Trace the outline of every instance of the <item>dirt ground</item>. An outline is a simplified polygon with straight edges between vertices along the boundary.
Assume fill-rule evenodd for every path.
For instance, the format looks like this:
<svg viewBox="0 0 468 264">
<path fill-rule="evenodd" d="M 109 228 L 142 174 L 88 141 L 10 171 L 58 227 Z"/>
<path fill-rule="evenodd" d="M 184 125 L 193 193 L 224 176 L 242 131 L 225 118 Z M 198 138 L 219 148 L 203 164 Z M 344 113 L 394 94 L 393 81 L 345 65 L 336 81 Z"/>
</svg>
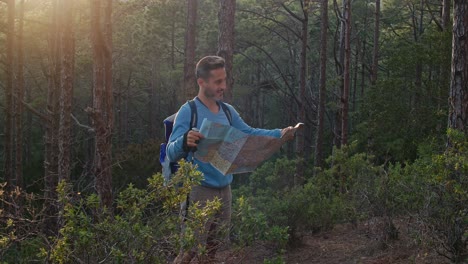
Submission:
<svg viewBox="0 0 468 264">
<path fill-rule="evenodd" d="M 309 263 L 332 264 L 337 263 L 374 264 L 394 263 L 435 264 L 449 263 L 445 258 L 440 256 L 433 250 L 421 248 L 409 234 L 408 223 L 404 220 L 396 220 L 395 225 L 398 231 L 398 239 L 387 243 L 385 248 L 382 242 L 380 229 L 382 221 L 379 219 L 373 219 L 355 225 L 349 224 L 343 224 L 335 226 L 333 230 L 316 234 L 308 234 L 303 236 L 302 243 L 287 250 L 283 258 L 286 263 Z M 225 250 L 217 254 L 217 262 L 226 264 L 247 263 L 265 263 L 265 259 L 270 261 L 266 263 L 278 263 L 274 261 L 277 256 L 270 246 L 264 245 L 257 245 L 236 252 Z"/>
</svg>

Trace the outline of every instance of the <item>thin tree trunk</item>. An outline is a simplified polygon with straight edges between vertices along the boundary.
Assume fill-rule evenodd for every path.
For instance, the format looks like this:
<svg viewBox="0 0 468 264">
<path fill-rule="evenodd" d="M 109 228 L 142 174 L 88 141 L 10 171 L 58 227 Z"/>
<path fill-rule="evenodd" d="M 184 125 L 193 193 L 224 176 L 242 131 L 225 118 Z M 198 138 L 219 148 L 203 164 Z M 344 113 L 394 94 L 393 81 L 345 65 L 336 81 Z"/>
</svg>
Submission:
<svg viewBox="0 0 468 264">
<path fill-rule="evenodd" d="M 17 72 L 16 95 L 16 119 L 15 117 L 16 125 L 16 130 L 15 134 L 16 140 L 16 149 L 15 153 L 16 161 L 16 166 L 15 170 L 16 176 L 16 186 L 22 189 L 24 188 L 23 181 L 23 114 L 23 106 L 22 102 L 24 99 L 24 53 L 23 36 L 24 14 L 24 0 L 20 1 L 18 16 L 18 26 L 17 41 L 16 45 L 18 53 L 17 62 Z"/>
<path fill-rule="evenodd" d="M 52 8 L 52 26 L 50 31 L 49 46 L 50 45 L 47 99 L 47 114 L 48 120 L 45 126 L 45 134 L 44 138 L 45 144 L 44 154 L 45 194 L 46 218 L 44 225 L 46 234 L 51 235 L 55 235 L 58 231 L 56 217 L 58 209 L 56 203 L 57 197 L 56 190 L 58 178 L 58 118 L 57 114 L 58 106 L 58 99 L 60 83 L 60 66 L 59 59 L 60 55 L 59 42 L 59 31 L 58 13 L 57 0 L 54 0 Z"/>
<path fill-rule="evenodd" d="M 357 85 L 359 69 L 360 57 L 362 56 L 360 55 L 361 49 L 361 41 L 359 37 L 356 37 L 356 46 L 355 50 L 356 50 L 354 57 L 354 62 L 355 60 L 354 66 L 352 82 L 353 82 L 352 89 L 352 112 L 356 111 L 356 110 L 357 102 L 356 104 L 357 96 L 356 98 L 357 90 Z"/>
<path fill-rule="evenodd" d="M 184 75 L 184 92 L 180 94 L 184 94 L 186 98 L 180 98 L 179 101 L 183 101 L 194 98 L 198 91 L 196 86 L 195 67 L 195 56 L 197 28 L 197 18 L 198 0 L 187 0 L 187 26 L 185 34 L 185 52 Z"/>
<path fill-rule="evenodd" d="M 451 5 L 451 1 L 453 0 L 441 0 L 443 1 L 442 10 L 442 24 L 441 22 L 443 30 L 446 30 L 450 28 L 450 19 Z"/>
<path fill-rule="evenodd" d="M 380 0 L 376 0 L 375 13 L 375 19 L 374 38 L 373 59 L 372 67 L 371 82 L 372 85 L 375 85 L 377 80 L 378 72 L 378 64 L 379 44 L 380 24 Z"/>
<path fill-rule="evenodd" d="M 110 209 L 112 205 L 112 186 L 111 161 L 113 116 L 112 70 L 112 30 L 111 26 L 112 0 L 106 0 L 104 8 L 102 13 L 101 1 L 91 1 L 91 27 L 93 55 L 94 60 L 93 67 L 93 108 L 86 111 L 90 114 L 96 135 L 95 140 L 95 152 L 94 157 L 93 172 L 96 182 L 96 189 L 103 207 Z M 104 22 L 100 19 L 104 16 Z M 101 13 L 105 14 L 102 17 Z"/>
<path fill-rule="evenodd" d="M 124 145 L 127 146 L 130 142 L 129 138 L 130 130 L 130 121 L 129 115 L 130 117 L 130 113 L 131 98 L 130 93 L 131 95 L 131 88 L 132 74 L 130 74 L 128 78 L 124 100 L 125 100 L 124 105 L 123 125 L 124 141 Z M 172 97 L 173 100 L 176 101 L 175 98 Z"/>
<path fill-rule="evenodd" d="M 59 140 L 58 175 L 58 180 L 70 181 L 71 163 L 71 126 L 72 128 L 71 119 L 72 109 L 73 87 L 74 65 L 74 58 L 75 52 L 74 47 L 73 24 L 73 1 L 63 0 L 61 2 L 61 10 L 62 14 L 61 25 L 63 25 L 63 30 L 61 36 L 61 52 L 62 58 L 61 63 L 62 69 L 61 74 L 60 113 Z"/>
<path fill-rule="evenodd" d="M 361 56 L 361 85 L 360 83 L 361 89 L 360 94 L 361 98 L 363 98 L 366 84 L 366 66 L 365 57 L 367 46 L 367 42 L 365 38 L 363 40 L 363 44 Z"/>
<path fill-rule="evenodd" d="M 8 189 L 12 189 L 13 171 L 13 111 L 14 113 L 13 104 L 13 84 L 14 68 L 13 59 L 14 55 L 13 50 L 15 31 L 15 0 L 8 0 L 7 3 L 8 7 L 6 51 L 6 68 L 5 66 L 6 73 L 5 102 L 5 134 L 4 141 L 5 139 L 4 162 L 4 179 L 7 184 Z"/>
<path fill-rule="evenodd" d="M 326 82 L 327 78 L 326 74 L 327 62 L 327 51 L 328 17 L 328 0 L 322 0 L 320 13 L 321 17 L 321 27 L 320 50 L 320 77 L 319 84 L 320 82 L 319 95 L 319 102 L 317 122 L 318 122 L 316 138 L 315 151 L 315 167 L 319 167 L 322 168 L 324 159 L 323 150 L 324 119 L 325 113 L 326 91 Z"/>
<path fill-rule="evenodd" d="M 32 115 L 31 111 L 26 111 L 26 127 L 25 132 L 24 157 L 24 162 L 27 166 L 31 164 L 32 155 L 31 151 L 32 141 Z M 31 102 L 31 85 L 26 85 L 25 88 L 25 92 L 26 102 Z"/>
<path fill-rule="evenodd" d="M 337 65 L 336 70 L 340 82 L 337 93 L 340 95 L 338 104 L 340 107 L 336 112 L 334 118 L 334 128 L 333 126 L 334 133 L 333 142 L 334 146 L 339 147 L 341 146 L 342 128 L 342 119 L 343 111 L 342 98 L 344 86 L 344 68 L 345 46 L 345 30 L 346 26 L 344 17 L 346 0 L 342 0 L 342 15 L 338 14 L 338 19 L 340 22 L 340 31 L 338 45 L 339 43 L 339 53 L 338 51 L 339 56 L 337 60 L 335 60 Z M 334 0 L 334 5 L 338 13 L 339 13 L 337 5 L 336 0 Z"/>
<path fill-rule="evenodd" d="M 155 122 L 156 118 L 155 113 L 155 107 L 156 95 L 155 91 L 156 81 L 156 75 L 157 71 L 156 67 L 156 63 L 153 59 L 151 70 L 151 78 L 149 90 L 149 100 L 148 109 L 149 129 L 148 134 L 151 140 L 156 138 L 156 126 Z"/>
<path fill-rule="evenodd" d="M 449 102 L 449 108 L 448 127 L 463 132 L 468 136 L 468 60 L 467 56 L 468 52 L 468 3 L 464 0 L 454 0 L 454 15 L 452 53 L 451 80 Z"/>
<path fill-rule="evenodd" d="M 300 67 L 299 81 L 300 93 L 300 100 L 298 120 L 301 122 L 305 122 L 306 118 L 305 103 L 306 105 L 306 88 L 307 66 L 307 55 L 308 33 L 308 10 L 310 2 L 309 0 L 306 0 L 302 3 L 303 7 L 303 17 L 301 21 L 302 25 L 301 42 Z M 294 178 L 294 185 L 301 185 L 303 181 L 304 177 L 305 163 L 304 147 L 305 139 L 304 129 L 297 130 L 296 141 L 296 155 L 298 159 L 296 170 L 296 174 Z"/>
<path fill-rule="evenodd" d="M 176 13 L 177 12 L 176 7 L 173 6 L 172 8 L 172 12 L 171 31 L 171 70 L 174 70 L 175 68 L 175 39 L 176 21 L 177 18 Z"/>
<path fill-rule="evenodd" d="M 367 8 L 364 13 L 364 19 L 363 23 L 364 27 L 364 32 L 361 34 L 364 36 L 362 40 L 362 50 L 360 59 L 361 61 L 361 73 L 360 71 L 361 76 L 361 80 L 360 87 L 361 87 L 360 92 L 360 97 L 363 98 L 366 84 L 366 58 L 367 46 L 367 42 L 366 35 L 367 37 L 368 19 L 368 15 Z M 366 7 L 368 4 L 368 0 L 366 0 Z"/>
<path fill-rule="evenodd" d="M 115 101 L 116 107 L 116 120 L 115 120 L 117 128 L 117 147 L 119 152 L 123 145 L 122 142 L 123 142 L 122 123 L 122 89 L 123 83 L 122 85 L 121 75 L 116 81 L 116 99 L 115 97 L 116 103 Z"/>
<path fill-rule="evenodd" d="M 219 26 L 218 45 L 218 50 L 217 54 L 225 59 L 225 67 L 227 76 L 226 85 L 226 89 L 223 100 L 231 104 L 233 96 L 233 86 L 234 82 L 233 73 L 233 61 L 234 39 L 235 17 L 236 0 L 220 0 L 219 3 L 218 20 Z"/>
<path fill-rule="evenodd" d="M 113 115 L 114 111 L 113 106 L 114 97 L 113 92 L 112 63 L 112 7 L 112 0 L 106 0 L 104 10 L 104 21 L 105 51 L 103 59 L 104 63 L 104 100 L 105 104 L 103 109 L 105 114 L 103 119 L 105 123 L 105 130 L 102 148 L 102 153 L 97 154 L 101 157 L 101 166 L 95 168 L 97 173 L 94 175 L 102 175 L 98 178 L 100 182 L 97 186 L 100 186 L 101 192 L 100 193 L 102 204 L 110 209 L 112 205 L 112 173 L 111 169 L 112 163 L 112 147 Z"/>
<path fill-rule="evenodd" d="M 422 95 L 422 80 L 423 66 L 422 62 L 420 58 L 418 58 L 416 62 L 415 71 L 415 86 L 414 107 L 418 109 Z M 418 20 L 419 24 L 415 24 L 415 39 L 416 43 L 421 41 L 421 37 L 424 32 L 423 20 L 424 16 L 424 0 L 420 0 L 420 15 Z"/>
<path fill-rule="evenodd" d="M 342 134 L 341 135 L 341 145 L 346 145 L 348 141 L 348 121 L 349 101 L 350 79 L 350 71 L 351 49 L 350 45 L 351 29 L 351 0 L 346 0 L 344 14 L 344 18 L 346 26 L 345 31 L 345 49 L 344 66 L 344 70 L 343 77 L 344 75 L 343 83 L 342 106 L 342 114 L 341 119 L 342 117 L 341 130 Z"/>
</svg>

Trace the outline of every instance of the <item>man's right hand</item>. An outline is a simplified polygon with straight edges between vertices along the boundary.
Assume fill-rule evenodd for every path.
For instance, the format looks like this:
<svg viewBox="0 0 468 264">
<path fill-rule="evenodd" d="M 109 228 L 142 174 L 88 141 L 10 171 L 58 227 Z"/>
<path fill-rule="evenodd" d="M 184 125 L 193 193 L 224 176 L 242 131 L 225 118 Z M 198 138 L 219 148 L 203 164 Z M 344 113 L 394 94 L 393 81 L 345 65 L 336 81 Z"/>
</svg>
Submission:
<svg viewBox="0 0 468 264">
<path fill-rule="evenodd" d="M 198 147 L 197 146 L 200 140 L 204 138 L 204 136 L 199 132 L 193 130 L 189 130 L 186 139 L 186 145 L 190 148 Z"/>
</svg>

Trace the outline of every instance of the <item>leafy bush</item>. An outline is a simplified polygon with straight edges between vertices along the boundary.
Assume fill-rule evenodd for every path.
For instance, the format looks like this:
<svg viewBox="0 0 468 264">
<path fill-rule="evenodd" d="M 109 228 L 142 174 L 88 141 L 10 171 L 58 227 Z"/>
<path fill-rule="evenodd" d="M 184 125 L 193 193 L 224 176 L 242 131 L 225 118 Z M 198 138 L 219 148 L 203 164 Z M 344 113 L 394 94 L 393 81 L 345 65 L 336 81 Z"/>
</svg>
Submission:
<svg viewBox="0 0 468 264">
<path fill-rule="evenodd" d="M 419 219 L 423 225 L 419 227 L 423 237 L 427 244 L 434 246 L 438 253 L 456 263 L 461 263 L 467 260 L 468 256 L 467 244 L 468 240 L 468 142 L 467 136 L 460 132 L 453 130 L 449 130 L 448 136 L 450 140 L 450 145 L 443 154 L 436 154 L 432 156 L 431 162 L 418 161 L 413 164 L 412 169 L 420 177 L 424 180 L 424 188 L 422 193 L 422 197 L 418 201 L 418 215 Z"/>
<path fill-rule="evenodd" d="M 355 222 L 377 216 L 385 216 L 386 227 L 383 238 L 396 238 L 396 231 L 393 225 L 392 218 L 396 211 L 390 176 L 386 172 L 382 166 L 373 165 L 372 156 L 360 153 L 354 153 L 355 144 L 334 150 L 333 155 L 326 160 L 330 168 L 317 172 L 315 177 L 310 178 L 304 186 L 294 186 L 292 182 L 292 176 L 295 171 L 295 160 L 280 159 L 275 162 L 268 162 L 254 172 L 251 177 L 251 181 L 249 187 L 242 187 L 238 191 L 249 198 L 254 206 L 264 214 L 270 225 L 274 225 L 288 228 L 290 243 L 297 242 L 306 231 L 316 232 L 330 229 L 337 223 L 350 221 Z"/>
<path fill-rule="evenodd" d="M 232 217 L 233 229 L 231 233 L 232 240 L 240 247 L 249 246 L 258 241 L 264 241 L 274 243 L 279 252 L 285 247 L 288 239 L 288 228 L 275 225 L 270 225 L 265 214 L 257 210 L 252 206 L 250 201 L 243 196 L 242 196 L 236 200 L 233 207 L 233 213 Z"/>
<path fill-rule="evenodd" d="M 237 191 L 247 197 L 251 202 L 253 207 L 260 211 L 268 220 L 267 224 L 271 226 L 276 226 L 288 229 L 289 242 L 294 243 L 299 241 L 304 231 L 312 230 L 317 231 L 331 228 L 340 219 L 344 208 L 344 204 L 340 196 L 335 196 L 335 189 L 330 193 L 330 188 L 323 188 L 312 181 L 303 186 L 293 186 L 293 174 L 295 170 L 296 160 L 279 159 L 274 162 L 268 162 L 256 170 L 251 176 L 250 185 L 241 188 Z"/>
<path fill-rule="evenodd" d="M 38 205 L 42 202 L 42 198 L 24 192 L 18 188 L 11 190 L 7 188 L 6 183 L 0 183 L 0 259 L 6 263 L 29 263 L 37 260 L 36 254 L 44 243 L 43 236 L 38 235 L 41 231 L 41 219 L 43 212 L 37 209 Z"/>
<path fill-rule="evenodd" d="M 58 189 L 60 200 L 63 205 L 63 226 L 60 230 L 60 236 L 54 241 L 54 245 L 50 253 L 44 248 L 42 252 L 45 258 L 49 253 L 52 261 L 60 263 L 75 262 L 90 262 L 97 263 L 103 261 L 121 263 L 131 262 L 135 263 L 163 263 L 178 251 L 180 245 L 192 246 L 195 241 L 192 236 L 181 237 L 179 228 L 181 221 L 179 216 L 180 204 L 185 200 L 193 185 L 198 184 L 202 177 L 200 172 L 194 169 L 190 163 L 181 162 L 181 167 L 172 181 L 165 187 L 162 174 L 157 174 L 148 180 L 148 186 L 144 189 L 139 189 L 130 184 L 126 189 L 121 192 L 116 200 L 116 214 L 101 212 L 98 197 L 94 194 L 84 197 L 79 197 L 72 195 L 69 186 L 62 182 Z M 200 225 L 204 218 L 213 214 L 214 207 L 194 208 L 193 213 L 198 216 L 193 218 L 189 225 L 194 228 Z"/>
</svg>

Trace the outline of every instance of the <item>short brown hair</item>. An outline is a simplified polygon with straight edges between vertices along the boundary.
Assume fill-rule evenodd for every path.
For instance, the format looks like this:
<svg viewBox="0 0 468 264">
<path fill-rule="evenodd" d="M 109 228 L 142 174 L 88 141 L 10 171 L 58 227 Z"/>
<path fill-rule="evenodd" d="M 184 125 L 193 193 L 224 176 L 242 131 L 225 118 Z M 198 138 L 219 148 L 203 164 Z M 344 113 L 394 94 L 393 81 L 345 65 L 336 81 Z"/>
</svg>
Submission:
<svg viewBox="0 0 468 264">
<path fill-rule="evenodd" d="M 201 78 L 205 80 L 209 78 L 210 76 L 210 72 L 213 70 L 226 67 L 225 66 L 225 61 L 222 57 L 216 56 L 206 56 L 199 60 L 198 64 L 197 62 L 195 73 L 196 73 L 196 79 Z"/>
</svg>

